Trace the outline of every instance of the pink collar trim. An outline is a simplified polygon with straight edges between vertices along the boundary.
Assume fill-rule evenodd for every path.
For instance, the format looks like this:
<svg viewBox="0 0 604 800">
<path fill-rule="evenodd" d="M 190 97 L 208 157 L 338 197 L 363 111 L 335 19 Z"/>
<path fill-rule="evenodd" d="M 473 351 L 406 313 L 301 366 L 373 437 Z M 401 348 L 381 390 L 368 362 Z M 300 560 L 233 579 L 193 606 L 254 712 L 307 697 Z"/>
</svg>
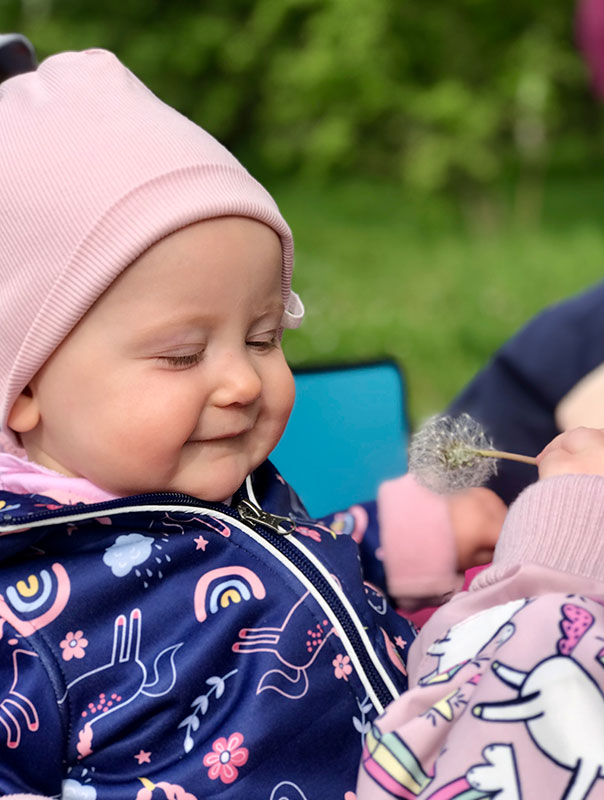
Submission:
<svg viewBox="0 0 604 800">
<path fill-rule="evenodd" d="M 0 489 L 18 494 L 37 494 L 49 497 L 61 504 L 70 505 L 78 503 L 96 503 L 116 499 L 117 495 L 112 494 L 100 488 L 84 478 L 68 477 L 26 459 L 4 452 L 0 452 Z"/>
</svg>

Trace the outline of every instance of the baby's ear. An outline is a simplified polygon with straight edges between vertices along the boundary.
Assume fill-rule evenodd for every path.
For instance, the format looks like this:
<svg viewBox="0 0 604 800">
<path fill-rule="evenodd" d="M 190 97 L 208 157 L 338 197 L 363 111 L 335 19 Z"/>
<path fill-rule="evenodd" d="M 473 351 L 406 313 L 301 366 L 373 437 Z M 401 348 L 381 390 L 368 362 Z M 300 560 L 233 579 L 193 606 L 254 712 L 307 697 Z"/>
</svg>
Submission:
<svg viewBox="0 0 604 800">
<path fill-rule="evenodd" d="M 15 433 L 25 433 L 31 431 L 37 426 L 40 419 L 40 414 L 36 397 L 30 386 L 26 386 L 22 391 L 15 401 L 9 414 L 7 421 L 8 425 Z"/>
</svg>

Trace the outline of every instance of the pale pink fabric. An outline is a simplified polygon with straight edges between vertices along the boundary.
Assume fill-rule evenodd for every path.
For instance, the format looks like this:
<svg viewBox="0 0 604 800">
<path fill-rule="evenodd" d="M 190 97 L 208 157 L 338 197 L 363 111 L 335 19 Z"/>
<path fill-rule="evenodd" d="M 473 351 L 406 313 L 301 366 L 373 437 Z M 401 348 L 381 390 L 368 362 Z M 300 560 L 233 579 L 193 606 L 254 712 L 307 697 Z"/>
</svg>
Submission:
<svg viewBox="0 0 604 800">
<path fill-rule="evenodd" d="M 554 591 L 561 591 L 574 585 L 575 578 L 592 582 L 589 589 L 594 592 L 604 580 L 604 476 L 576 474 L 559 476 L 540 481 L 527 487 L 510 508 L 497 544 L 492 565 L 478 571 L 467 592 L 458 593 L 428 621 L 410 651 L 408 663 L 410 683 L 416 682 L 419 664 L 429 644 L 449 627 L 493 604 L 501 595 L 501 590 L 507 579 L 520 573 L 534 575 L 534 568 L 545 569 Z M 515 578 L 524 592 L 530 595 L 537 589 L 529 580 Z M 554 570 L 557 578 L 551 577 Z"/>
<path fill-rule="evenodd" d="M 511 507 L 496 549 L 493 564 L 478 574 L 467 591 L 459 593 L 430 618 L 409 651 L 409 691 L 391 704 L 367 734 L 356 800 L 387 800 L 393 796 L 431 800 L 483 794 L 519 798 L 568 796 L 574 781 L 584 790 L 575 796 L 604 800 L 604 526 L 604 476 L 570 475 L 543 480 L 526 489 Z"/>
<path fill-rule="evenodd" d="M 27 794 L 11 794 L 3 796 L 3 800 L 51 800 L 53 799 L 45 796 Z"/>
<path fill-rule="evenodd" d="M 457 572 L 457 555 L 452 526 L 446 498 L 436 494 L 419 485 L 411 473 L 382 483 L 378 493 L 378 513 L 383 559 L 389 593 L 400 608 L 412 611 L 421 605 L 442 603 L 462 587 L 464 576 Z"/>
<path fill-rule="evenodd" d="M 84 478 L 68 477 L 35 463 L 8 453 L 0 452 L 0 489 L 18 494 L 38 494 L 52 499 L 61 504 L 72 505 L 79 502 L 88 503 L 98 503 L 115 499 L 117 496 L 103 490 Z"/>
<path fill-rule="evenodd" d="M 297 327 L 304 309 L 290 287 L 293 262 L 292 234 L 273 200 L 230 153 L 209 134 L 155 97 L 114 55 L 100 49 L 80 53 L 63 53 L 47 59 L 36 71 L 9 79 L 0 86 L 0 334 L 0 425 L 5 429 L 6 417 L 17 395 L 98 297 L 133 260 L 162 237 L 195 221 L 229 215 L 247 216 L 269 225 L 280 235 L 283 254 L 282 292 L 286 310 L 283 327 Z"/>
<path fill-rule="evenodd" d="M 522 494 L 522 502 L 517 502 L 511 506 L 496 547 L 492 565 L 478 574 L 470 586 L 472 591 L 494 584 L 512 567 L 521 564 L 535 564 L 597 581 L 604 581 L 604 476 L 576 474 L 551 477 L 529 486 Z"/>
</svg>

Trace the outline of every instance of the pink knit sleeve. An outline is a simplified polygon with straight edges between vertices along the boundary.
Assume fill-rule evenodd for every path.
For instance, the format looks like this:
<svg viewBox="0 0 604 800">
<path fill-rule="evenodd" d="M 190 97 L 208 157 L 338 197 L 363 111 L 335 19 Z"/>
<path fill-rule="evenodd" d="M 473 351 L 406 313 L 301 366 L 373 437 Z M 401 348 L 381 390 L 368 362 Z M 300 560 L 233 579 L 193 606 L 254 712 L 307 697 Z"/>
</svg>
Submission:
<svg viewBox="0 0 604 800">
<path fill-rule="evenodd" d="M 539 481 L 526 488 L 510 508 L 495 550 L 493 563 L 474 577 L 468 591 L 460 593 L 435 613 L 423 628 L 410 651 L 407 665 L 411 686 L 415 685 L 420 671 L 419 665 L 425 657 L 431 643 L 442 638 L 451 627 L 474 615 L 507 601 L 514 596 L 529 596 L 555 591 L 582 591 L 600 594 L 604 585 L 604 476 L 577 474 L 558 476 Z"/>
<path fill-rule="evenodd" d="M 477 576 L 471 584 L 471 592 L 495 584 L 516 565 L 533 564 L 591 579 L 604 580 L 604 476 L 571 473 L 541 480 L 525 489 L 509 510 L 502 532 L 496 547 L 492 565 Z"/>
<path fill-rule="evenodd" d="M 411 474 L 383 483 L 380 487 L 378 495 L 378 514 L 383 555 L 388 591 L 401 608 L 411 610 L 422 605 L 438 605 L 461 587 L 464 577 L 456 572 L 457 556 L 452 526 L 446 499 L 420 486 Z"/>
</svg>

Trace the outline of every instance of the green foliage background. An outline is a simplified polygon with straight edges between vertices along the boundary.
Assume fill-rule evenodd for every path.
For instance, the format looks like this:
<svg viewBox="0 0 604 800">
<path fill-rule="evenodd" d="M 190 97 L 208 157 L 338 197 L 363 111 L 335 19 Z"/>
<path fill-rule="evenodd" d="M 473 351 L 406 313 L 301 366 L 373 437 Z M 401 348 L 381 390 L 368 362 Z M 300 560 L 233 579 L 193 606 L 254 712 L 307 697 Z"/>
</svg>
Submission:
<svg viewBox="0 0 604 800">
<path fill-rule="evenodd" d="M 103 46 L 113 51 L 160 96 L 216 135 L 271 189 L 292 225 L 297 242 L 296 282 L 310 310 L 305 328 L 287 338 L 286 345 L 294 363 L 351 360 L 390 353 L 402 360 L 410 380 L 413 415 L 418 417 L 441 408 L 513 331 L 538 309 L 600 279 L 603 253 L 602 112 L 590 92 L 588 75 L 574 44 L 572 5 L 565 0 L 496 3 L 491 0 L 331 0 L 125 0 L 0 0 L 0 31 L 26 33 L 41 58 L 61 50 Z"/>
<path fill-rule="evenodd" d="M 589 95 L 585 71 L 573 43 L 572 6 L 565 0 L 508 1 L 504 8 L 491 0 L 432 0 L 428 3 L 393 0 L 108 0 L 4 0 L 0 5 L 0 29 L 21 31 L 30 37 L 42 58 L 58 50 L 102 46 L 114 50 L 156 93 L 199 122 L 237 152 L 252 154 L 261 169 L 324 176 L 351 172 L 396 178 L 421 189 L 481 184 L 501 175 L 510 162 L 534 162 L 548 157 L 561 161 L 584 160 L 593 148 L 601 151 L 597 114 Z"/>
</svg>

